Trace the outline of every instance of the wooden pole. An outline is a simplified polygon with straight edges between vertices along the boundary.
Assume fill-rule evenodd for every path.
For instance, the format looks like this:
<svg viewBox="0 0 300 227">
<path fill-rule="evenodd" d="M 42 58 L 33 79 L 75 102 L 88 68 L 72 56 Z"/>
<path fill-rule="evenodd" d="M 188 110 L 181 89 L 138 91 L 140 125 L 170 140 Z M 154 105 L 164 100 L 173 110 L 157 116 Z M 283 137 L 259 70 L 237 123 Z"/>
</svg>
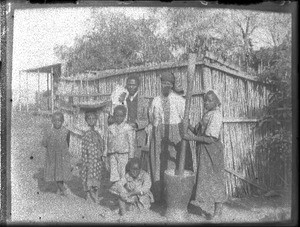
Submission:
<svg viewBox="0 0 300 227">
<path fill-rule="evenodd" d="M 54 79 L 53 66 L 51 69 L 51 77 L 50 75 L 51 83 L 51 113 L 55 112 L 54 111 Z"/>
<path fill-rule="evenodd" d="M 23 71 L 19 71 L 19 110 L 21 113 L 21 106 L 22 108 L 21 103 L 22 92 L 21 89 L 21 72 Z"/>
<path fill-rule="evenodd" d="M 189 53 L 188 66 L 187 85 L 186 101 L 183 122 L 183 133 L 187 132 L 188 126 L 189 115 L 190 111 L 191 101 L 192 92 L 193 78 L 195 71 L 195 67 L 197 54 L 195 53 Z M 178 170 L 175 171 L 175 175 L 178 175 L 183 176 L 184 172 L 185 159 L 186 155 L 186 148 L 187 142 L 186 140 L 182 140 L 180 157 Z"/>
<path fill-rule="evenodd" d="M 28 72 L 26 72 L 26 112 L 28 112 L 29 108 L 28 104 L 29 100 L 28 98 L 29 94 L 28 78 Z"/>
<path fill-rule="evenodd" d="M 37 99 L 38 111 L 40 111 L 40 74 L 38 69 L 38 92 Z"/>
<path fill-rule="evenodd" d="M 49 75 L 47 72 L 47 97 L 46 95 L 47 99 L 47 111 L 50 109 L 49 104 L 49 95 L 48 97 L 49 93 Z"/>
<path fill-rule="evenodd" d="M 262 186 L 261 186 L 254 182 L 248 179 L 247 179 L 233 170 L 225 168 L 225 171 L 234 175 L 244 181 L 250 184 L 263 191 L 267 192 L 270 190 L 266 188 L 265 188 Z"/>
</svg>

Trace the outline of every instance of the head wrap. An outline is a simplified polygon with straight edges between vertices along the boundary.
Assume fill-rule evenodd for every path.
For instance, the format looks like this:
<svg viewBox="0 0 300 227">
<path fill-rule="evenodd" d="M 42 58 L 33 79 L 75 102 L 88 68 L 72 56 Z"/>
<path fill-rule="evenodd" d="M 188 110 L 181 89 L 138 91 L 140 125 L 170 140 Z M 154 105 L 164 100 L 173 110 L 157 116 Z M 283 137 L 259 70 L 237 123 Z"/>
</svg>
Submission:
<svg viewBox="0 0 300 227">
<path fill-rule="evenodd" d="M 175 83 L 175 78 L 174 74 L 169 72 L 166 72 L 162 74 L 161 77 L 161 81 L 167 81 L 173 84 L 174 87 Z"/>
<path fill-rule="evenodd" d="M 218 107 L 219 106 L 221 105 L 220 97 L 217 91 L 215 90 L 211 90 L 213 89 L 209 90 L 205 92 L 205 96 L 209 94 L 212 94 L 215 101 Z"/>
<path fill-rule="evenodd" d="M 185 93 L 184 89 L 183 88 L 180 84 L 176 83 L 175 84 L 175 85 L 173 89 L 174 91 L 175 92 L 180 95 L 184 95 Z"/>
</svg>

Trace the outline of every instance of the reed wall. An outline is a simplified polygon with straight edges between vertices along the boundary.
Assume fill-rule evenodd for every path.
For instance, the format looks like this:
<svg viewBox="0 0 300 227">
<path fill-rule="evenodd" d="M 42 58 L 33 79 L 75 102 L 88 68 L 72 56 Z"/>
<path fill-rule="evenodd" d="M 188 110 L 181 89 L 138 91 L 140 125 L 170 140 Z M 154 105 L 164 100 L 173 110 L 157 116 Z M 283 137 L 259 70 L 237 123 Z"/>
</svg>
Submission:
<svg viewBox="0 0 300 227">
<path fill-rule="evenodd" d="M 255 144 L 262 138 L 263 133 L 258 131 L 255 127 L 257 119 L 261 117 L 263 107 L 267 104 L 268 96 L 268 89 L 266 85 L 258 82 L 255 78 L 247 76 L 236 70 L 231 69 L 220 64 L 208 62 L 198 62 L 196 65 L 192 93 L 193 93 L 190 117 L 192 125 L 196 124 L 203 114 L 203 93 L 211 89 L 217 91 L 222 103 L 222 112 L 224 120 L 221 136 L 224 145 L 225 153 L 225 164 L 226 168 L 233 170 L 242 176 L 256 183 L 270 187 L 273 185 L 266 185 L 267 177 L 264 170 L 268 167 L 265 159 L 258 160 L 259 156 L 255 151 Z M 126 78 L 130 75 L 137 75 L 140 79 L 140 86 L 139 91 L 142 96 L 149 98 L 149 102 L 154 97 L 160 94 L 160 75 L 165 71 L 172 71 L 175 75 L 177 85 L 182 86 L 186 91 L 187 80 L 187 64 L 181 64 L 177 65 L 172 64 L 147 68 L 138 68 L 106 72 L 98 72 L 91 74 L 78 76 L 77 78 L 63 78 L 60 83 L 59 89 L 59 93 L 62 98 L 74 95 L 73 100 L 74 104 L 85 102 L 103 101 L 108 99 L 109 95 L 117 84 L 125 86 Z M 230 173 L 226 173 L 226 191 L 229 196 L 242 196 L 251 193 L 252 186 Z M 79 113 L 66 111 L 67 119 L 67 123 L 74 124 L 82 128 L 86 126 L 84 120 L 83 113 Z M 106 136 L 107 124 L 107 113 L 100 111 L 98 126 Z M 80 156 L 80 137 L 74 135 L 71 140 L 74 154 Z"/>
</svg>

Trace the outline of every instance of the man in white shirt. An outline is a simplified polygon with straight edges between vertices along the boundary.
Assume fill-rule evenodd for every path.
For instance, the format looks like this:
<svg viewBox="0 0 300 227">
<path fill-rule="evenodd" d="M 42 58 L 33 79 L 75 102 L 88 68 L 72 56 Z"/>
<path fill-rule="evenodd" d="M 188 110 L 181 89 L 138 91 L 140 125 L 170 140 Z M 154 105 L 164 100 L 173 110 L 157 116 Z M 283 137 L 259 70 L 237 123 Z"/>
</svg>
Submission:
<svg viewBox="0 0 300 227">
<path fill-rule="evenodd" d="M 149 112 L 150 121 L 152 126 L 152 136 L 150 156 L 151 169 L 151 173 L 153 181 L 153 185 L 155 201 L 159 202 L 163 202 L 163 198 L 165 197 L 164 190 L 164 182 L 163 184 L 164 171 L 168 169 L 177 169 L 179 164 L 179 160 L 181 149 L 181 142 L 182 140 L 180 130 L 182 121 L 184 116 L 185 106 L 185 100 L 182 96 L 177 94 L 174 92 L 175 78 L 172 73 L 164 73 L 161 77 L 161 95 L 154 98 Z M 190 149 L 188 145 L 185 167 L 189 170 L 192 170 L 192 158 Z"/>
</svg>

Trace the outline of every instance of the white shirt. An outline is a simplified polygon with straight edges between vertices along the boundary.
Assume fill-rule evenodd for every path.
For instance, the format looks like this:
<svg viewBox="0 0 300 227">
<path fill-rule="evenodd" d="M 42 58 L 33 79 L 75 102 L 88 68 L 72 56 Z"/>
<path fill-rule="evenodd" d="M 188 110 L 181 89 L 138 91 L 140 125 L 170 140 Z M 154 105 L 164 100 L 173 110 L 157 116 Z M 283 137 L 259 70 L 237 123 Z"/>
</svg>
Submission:
<svg viewBox="0 0 300 227">
<path fill-rule="evenodd" d="M 138 92 L 137 92 L 132 96 L 128 95 L 129 98 L 131 102 L 132 102 L 135 97 L 137 96 Z"/>
<path fill-rule="evenodd" d="M 219 108 L 216 108 L 216 110 L 213 110 L 205 113 L 202 119 L 203 122 L 202 133 L 206 135 L 207 136 L 211 136 L 217 138 L 219 138 L 223 120 L 222 118 L 222 114 Z"/>
<path fill-rule="evenodd" d="M 169 124 L 177 124 L 181 122 L 183 120 L 185 108 L 185 99 L 181 96 L 172 92 L 171 92 L 168 97 L 169 98 L 170 106 L 170 120 Z M 152 122 L 154 126 L 158 126 L 160 124 L 165 124 L 164 119 L 164 113 L 162 105 L 162 96 L 158 96 L 153 99 L 153 101 L 150 110 L 150 117 Z"/>
</svg>

